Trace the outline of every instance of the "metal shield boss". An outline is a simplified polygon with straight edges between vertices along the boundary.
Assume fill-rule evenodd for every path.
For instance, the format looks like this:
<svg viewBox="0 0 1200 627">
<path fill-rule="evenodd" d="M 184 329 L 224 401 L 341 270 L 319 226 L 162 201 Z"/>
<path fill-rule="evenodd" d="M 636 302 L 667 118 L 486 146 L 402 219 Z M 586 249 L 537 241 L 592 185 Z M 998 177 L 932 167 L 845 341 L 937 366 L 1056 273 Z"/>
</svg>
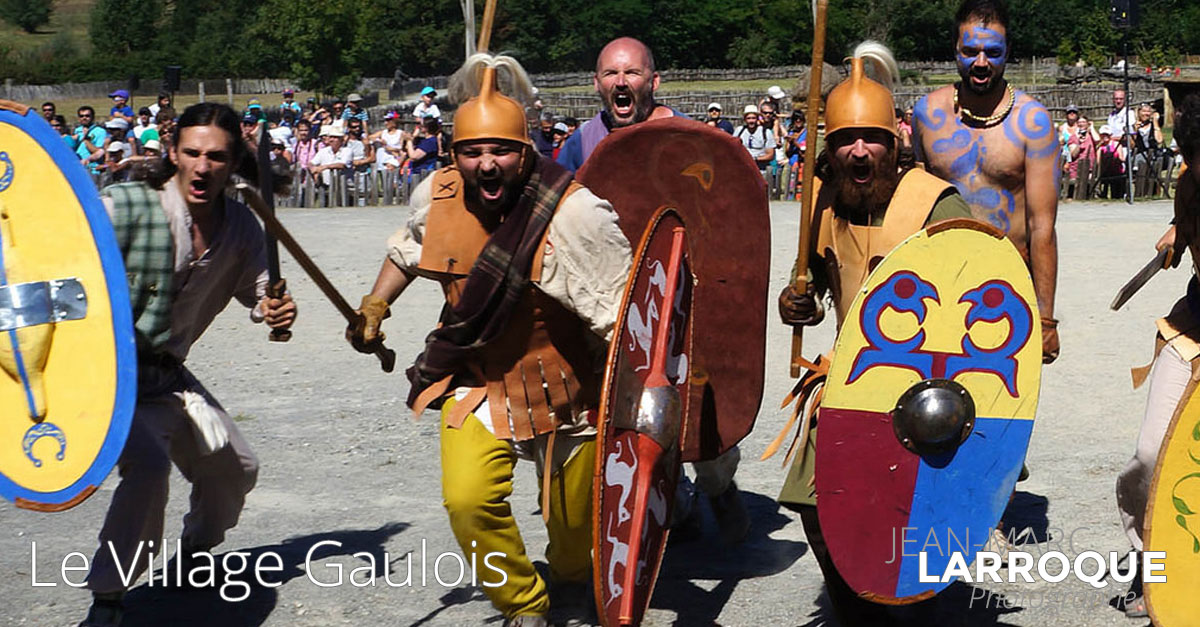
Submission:
<svg viewBox="0 0 1200 627">
<path fill-rule="evenodd" d="M 1196 582 L 1200 580 L 1200 394 L 1193 392 L 1169 425 L 1160 450 L 1150 491 L 1143 529 L 1144 552 L 1165 552 L 1165 558 L 1160 563 L 1165 567 L 1154 574 L 1164 576 L 1165 581 L 1145 582 L 1145 596 L 1151 619 L 1159 627 L 1182 627 L 1196 623 Z"/>
<path fill-rule="evenodd" d="M 647 122 L 613 132 L 588 159 L 578 178 L 598 196 L 612 202 L 625 235 L 635 245 L 631 274 L 610 345 L 598 430 L 593 537 L 595 594 L 603 625 L 639 625 L 650 600 L 664 550 L 681 462 L 712 459 L 737 443 L 752 427 L 762 393 L 769 250 L 769 220 L 763 180 L 742 146 L 722 132 L 689 120 L 675 118 Z"/>
<path fill-rule="evenodd" d="M 818 514 L 830 554 L 841 576 L 858 594 L 878 603 L 905 604 L 932 597 L 951 582 L 920 583 L 920 553 L 924 553 L 926 574 L 941 576 L 953 559 L 969 566 L 1001 517 L 1019 476 L 1032 430 L 1041 372 L 1041 327 L 1031 277 L 1018 252 L 1002 234 L 972 220 L 939 223 L 908 238 L 879 263 L 857 295 L 838 336 L 818 420 L 815 467 Z"/>
<path fill-rule="evenodd" d="M 62 137 L 34 112 L 14 103 L 0 100 L 0 494 L 23 508 L 57 512 L 86 500 L 114 466 L 127 438 L 136 395 L 136 359 L 131 310 L 123 260 L 108 217 L 90 178 Z"/>
</svg>

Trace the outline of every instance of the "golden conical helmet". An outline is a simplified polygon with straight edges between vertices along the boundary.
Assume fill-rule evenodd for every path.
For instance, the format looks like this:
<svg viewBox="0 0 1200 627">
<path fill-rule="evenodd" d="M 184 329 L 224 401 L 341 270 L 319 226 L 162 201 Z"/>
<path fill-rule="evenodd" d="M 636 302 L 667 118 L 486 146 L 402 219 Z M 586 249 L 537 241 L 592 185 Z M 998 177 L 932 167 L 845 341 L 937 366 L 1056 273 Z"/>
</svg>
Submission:
<svg viewBox="0 0 1200 627">
<path fill-rule="evenodd" d="M 831 91 L 826 102 L 826 138 L 839 130 L 849 128 L 876 128 L 886 130 L 898 136 L 894 108 L 894 100 L 891 90 L 867 76 L 864 71 L 864 57 L 851 58 L 851 76 Z"/>
<path fill-rule="evenodd" d="M 532 145 L 528 132 L 524 108 L 520 103 L 500 92 L 497 83 L 497 67 L 490 66 L 483 69 L 478 95 L 471 98 L 458 108 L 454 116 L 453 143 L 483 139 L 516 141 L 528 145 Z"/>
</svg>

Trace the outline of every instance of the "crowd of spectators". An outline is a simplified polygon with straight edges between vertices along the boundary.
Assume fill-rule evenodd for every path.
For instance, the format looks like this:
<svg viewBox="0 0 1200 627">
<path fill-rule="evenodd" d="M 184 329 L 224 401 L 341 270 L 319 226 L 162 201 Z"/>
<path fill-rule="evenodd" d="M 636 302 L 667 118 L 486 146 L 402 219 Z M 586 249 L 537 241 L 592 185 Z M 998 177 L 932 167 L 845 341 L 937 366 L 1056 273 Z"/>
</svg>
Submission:
<svg viewBox="0 0 1200 627">
<path fill-rule="evenodd" d="M 328 189 L 338 176 L 349 189 L 364 189 L 368 177 L 392 173 L 391 180 L 417 180 L 450 161 L 448 138 L 434 87 L 425 87 L 410 115 L 393 108 L 382 115 L 383 128 L 373 129 L 361 95 L 356 92 L 323 105 L 311 97 L 302 105 L 290 89 L 283 91 L 281 101 L 269 110 L 257 99 L 251 99 L 243 112 L 242 125 L 245 140 L 254 144 L 265 126 L 272 143 L 271 155 L 276 171 L 290 173 L 294 184 Z M 1113 108 L 1107 118 L 1094 125 L 1073 103 L 1065 109 L 1065 118 L 1057 127 L 1062 153 L 1062 194 L 1065 199 L 1124 198 L 1164 192 L 1179 159 L 1175 147 L 1164 142 L 1160 113 L 1148 102 L 1136 107 L 1127 106 L 1125 92 L 1119 89 L 1112 93 Z M 52 101 L 41 104 L 42 116 L 61 136 L 100 186 L 124 180 L 141 164 L 161 158 L 170 151 L 171 129 L 177 114 L 169 93 L 160 93 L 154 104 L 134 109 L 127 90 L 119 89 L 109 94 L 111 101 L 107 114 L 99 120 L 94 108 L 85 104 L 76 110 L 76 124 L 70 125 Z M 736 138 L 745 148 L 766 181 L 772 199 L 798 199 L 808 135 L 805 114 L 798 106 L 787 115 L 780 114 L 787 95 L 779 86 L 772 86 L 758 102 L 742 107 L 739 125 L 726 118 L 719 102 L 709 104 L 704 122 Z M 554 160 L 565 141 L 580 126 L 576 118 L 553 115 L 538 98 L 529 109 L 530 134 L 537 152 Z M 895 110 L 901 150 L 911 151 L 912 107 Z M 1128 189 L 1128 169 L 1134 171 L 1134 190 Z"/>
<path fill-rule="evenodd" d="M 87 104 L 76 109 L 76 124 L 71 126 L 52 101 L 41 104 L 41 115 L 77 156 L 81 163 L 99 184 L 123 181 L 138 164 L 159 159 L 169 150 L 170 130 L 175 118 L 175 111 L 171 106 L 169 94 L 161 94 L 153 106 L 134 110 L 130 104 L 128 91 L 120 89 L 108 94 L 112 104 L 103 119 L 99 119 L 94 108 Z"/>
<path fill-rule="evenodd" d="M 1173 174 L 1181 160 L 1174 142 L 1166 145 L 1161 126 L 1161 115 L 1150 102 L 1134 107 L 1127 106 L 1125 91 L 1118 89 L 1112 93 L 1112 110 L 1097 128 L 1073 103 L 1065 109 L 1065 119 L 1058 127 L 1063 166 L 1062 195 L 1066 200 L 1077 199 L 1104 198 L 1118 200 L 1166 193 Z M 1129 181 L 1132 172 L 1133 189 L 1129 189 Z"/>
<path fill-rule="evenodd" d="M 729 134 L 740 141 L 756 164 L 767 183 L 771 199 L 799 199 L 802 176 L 803 159 L 807 144 L 807 130 L 805 113 L 799 108 L 793 108 L 789 115 L 780 114 L 787 94 L 778 86 L 771 86 L 764 97 L 758 103 L 745 105 L 741 111 L 741 123 L 735 127 L 732 122 L 724 117 L 722 105 L 715 101 L 708 105 L 705 123 Z"/>
</svg>

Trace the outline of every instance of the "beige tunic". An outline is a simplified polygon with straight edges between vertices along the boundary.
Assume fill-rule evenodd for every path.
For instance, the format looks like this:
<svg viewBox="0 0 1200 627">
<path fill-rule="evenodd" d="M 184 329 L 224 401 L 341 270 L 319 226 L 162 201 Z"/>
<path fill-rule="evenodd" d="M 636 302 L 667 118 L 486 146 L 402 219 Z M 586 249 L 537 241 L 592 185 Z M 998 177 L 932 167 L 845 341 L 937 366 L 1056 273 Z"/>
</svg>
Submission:
<svg viewBox="0 0 1200 627">
<path fill-rule="evenodd" d="M 543 252 L 541 278 L 535 287 L 581 319 L 595 335 L 584 339 L 595 356 L 602 362 L 617 318 L 631 264 L 631 247 L 617 223 L 617 215 L 608 202 L 583 187 L 563 199 L 548 227 L 547 244 Z M 388 239 L 388 258 L 408 274 L 437 278 L 418 267 L 421 257 L 421 244 L 431 203 L 432 175 L 420 183 L 413 193 L 409 221 Z M 573 421 L 560 417 L 564 430 L 583 433 L 590 430 L 580 415 Z M 473 409 L 475 414 L 486 415 L 491 412 L 486 400 Z M 467 389 L 459 388 L 454 395 L 461 400 Z M 495 430 L 489 420 L 481 420 L 489 430 Z"/>
<path fill-rule="evenodd" d="M 256 306 L 265 295 L 268 278 L 266 267 L 263 230 L 249 209 L 240 203 L 227 198 L 225 202 L 225 215 L 220 227 L 205 253 L 196 256 L 191 235 L 192 219 L 174 177 L 159 192 L 160 203 L 169 221 L 175 248 L 174 295 L 172 304 L 171 335 L 163 350 L 181 362 L 185 361 L 192 345 L 234 297 L 251 311 L 252 320 L 259 323 L 263 316 Z M 111 217 L 113 209 L 112 199 L 104 197 L 103 202 Z"/>
</svg>

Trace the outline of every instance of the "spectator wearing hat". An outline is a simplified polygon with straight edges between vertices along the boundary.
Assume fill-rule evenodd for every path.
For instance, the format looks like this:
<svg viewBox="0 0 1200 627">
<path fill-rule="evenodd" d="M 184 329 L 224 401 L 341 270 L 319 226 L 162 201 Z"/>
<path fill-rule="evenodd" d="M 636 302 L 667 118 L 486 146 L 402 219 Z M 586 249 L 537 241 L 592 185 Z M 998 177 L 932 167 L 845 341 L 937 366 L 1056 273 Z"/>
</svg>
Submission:
<svg viewBox="0 0 1200 627">
<path fill-rule="evenodd" d="M 377 168 L 391 170 L 399 169 L 405 158 L 404 146 L 405 142 L 405 134 L 399 127 L 399 113 L 393 110 L 387 112 L 384 116 L 385 129 L 379 131 L 371 135 L 369 139 L 375 149 Z"/>
<path fill-rule="evenodd" d="M 98 167 L 103 176 L 101 181 L 101 185 L 123 182 L 125 178 L 125 166 L 129 164 L 126 152 L 127 144 L 119 141 L 111 141 L 106 149 L 104 162 Z"/>
<path fill-rule="evenodd" d="M 424 118 L 428 116 L 436 118 L 440 120 L 441 116 L 440 110 L 434 102 L 437 96 L 436 91 L 430 86 L 425 86 L 420 93 L 420 101 L 413 110 L 413 116 L 418 123 L 423 123 Z"/>
<path fill-rule="evenodd" d="M 105 129 L 108 135 L 106 139 L 105 150 L 107 152 L 112 144 L 119 144 L 122 148 L 123 153 L 121 158 L 127 158 L 134 155 L 133 146 L 126 141 L 126 137 L 130 128 L 130 123 L 122 118 L 115 118 L 105 123 Z"/>
<path fill-rule="evenodd" d="M 242 133 L 242 137 L 253 154 L 257 147 L 259 117 L 252 111 L 248 109 L 243 113 L 240 123 Z"/>
<path fill-rule="evenodd" d="M 152 114 L 149 107 L 141 107 L 138 112 L 132 131 L 133 137 L 139 145 L 143 145 L 147 139 L 152 139 L 157 137 L 157 132 L 155 132 L 154 137 L 148 138 L 143 137 L 146 132 L 150 130 L 156 130 L 156 125 L 152 119 Z"/>
<path fill-rule="evenodd" d="M 309 163 L 308 171 L 316 178 L 316 185 L 327 187 L 332 184 L 332 177 L 334 173 L 344 174 L 353 164 L 353 155 L 349 147 L 345 145 L 345 132 L 339 127 L 335 125 L 324 125 L 321 130 L 321 134 L 326 144 L 319 150 Z"/>
<path fill-rule="evenodd" d="M 1077 123 L 1080 115 L 1080 111 L 1077 105 L 1072 103 L 1067 105 L 1065 112 L 1065 121 L 1059 125 L 1058 132 L 1061 145 L 1066 145 L 1067 140 L 1070 135 L 1076 132 L 1077 128 Z"/>
<path fill-rule="evenodd" d="M 362 122 L 362 126 L 365 131 L 368 121 L 368 112 L 360 106 L 363 98 L 359 93 L 352 93 L 347 96 L 347 106 L 340 117 L 344 120 L 356 119 Z"/>
<path fill-rule="evenodd" d="M 129 92 L 123 89 L 119 89 L 110 93 L 108 97 L 112 98 L 113 104 L 110 110 L 110 119 L 123 119 L 128 123 L 133 124 L 135 115 L 134 111 L 128 103 L 130 96 Z"/>
<path fill-rule="evenodd" d="M 279 107 L 281 117 L 290 112 L 294 119 L 298 119 L 302 116 L 303 112 L 301 105 L 294 100 L 294 90 L 289 88 L 282 91 L 282 102 Z"/>
<path fill-rule="evenodd" d="M 553 127 L 552 132 L 554 140 L 553 159 L 557 159 L 559 152 L 561 151 L 562 145 L 570 134 L 570 131 L 565 122 L 556 122 Z"/>
<path fill-rule="evenodd" d="M 144 157 L 152 159 L 157 159 L 162 157 L 162 145 L 158 140 L 154 139 L 145 142 L 142 147 Z"/>
<path fill-rule="evenodd" d="M 720 104 L 716 102 L 711 102 L 707 108 L 707 117 L 705 121 L 709 126 L 715 127 L 731 135 L 733 134 L 734 129 L 731 123 L 722 117 L 722 108 Z"/>
<path fill-rule="evenodd" d="M 743 113 L 743 124 L 735 129 L 733 136 L 741 142 L 765 177 L 767 167 L 774 159 L 776 142 L 771 130 L 764 125 L 760 123 L 760 110 L 755 104 L 745 106 Z"/>
<path fill-rule="evenodd" d="M 265 123 L 268 119 L 260 100 L 257 98 L 251 98 L 248 103 L 245 113 L 250 113 L 254 115 L 257 121 Z"/>
<path fill-rule="evenodd" d="M 766 97 L 759 103 L 760 111 L 768 102 L 772 106 L 773 110 L 778 111 L 782 105 L 783 101 L 786 97 L 786 94 L 780 86 L 776 85 L 773 85 L 768 88 Z"/>
<path fill-rule="evenodd" d="M 807 148 L 807 136 L 806 117 L 803 111 L 797 109 L 792 112 L 789 128 L 785 141 L 785 153 L 788 159 L 788 174 L 786 193 L 787 199 L 798 199 L 802 180 L 803 161 L 805 152 Z"/>
</svg>

